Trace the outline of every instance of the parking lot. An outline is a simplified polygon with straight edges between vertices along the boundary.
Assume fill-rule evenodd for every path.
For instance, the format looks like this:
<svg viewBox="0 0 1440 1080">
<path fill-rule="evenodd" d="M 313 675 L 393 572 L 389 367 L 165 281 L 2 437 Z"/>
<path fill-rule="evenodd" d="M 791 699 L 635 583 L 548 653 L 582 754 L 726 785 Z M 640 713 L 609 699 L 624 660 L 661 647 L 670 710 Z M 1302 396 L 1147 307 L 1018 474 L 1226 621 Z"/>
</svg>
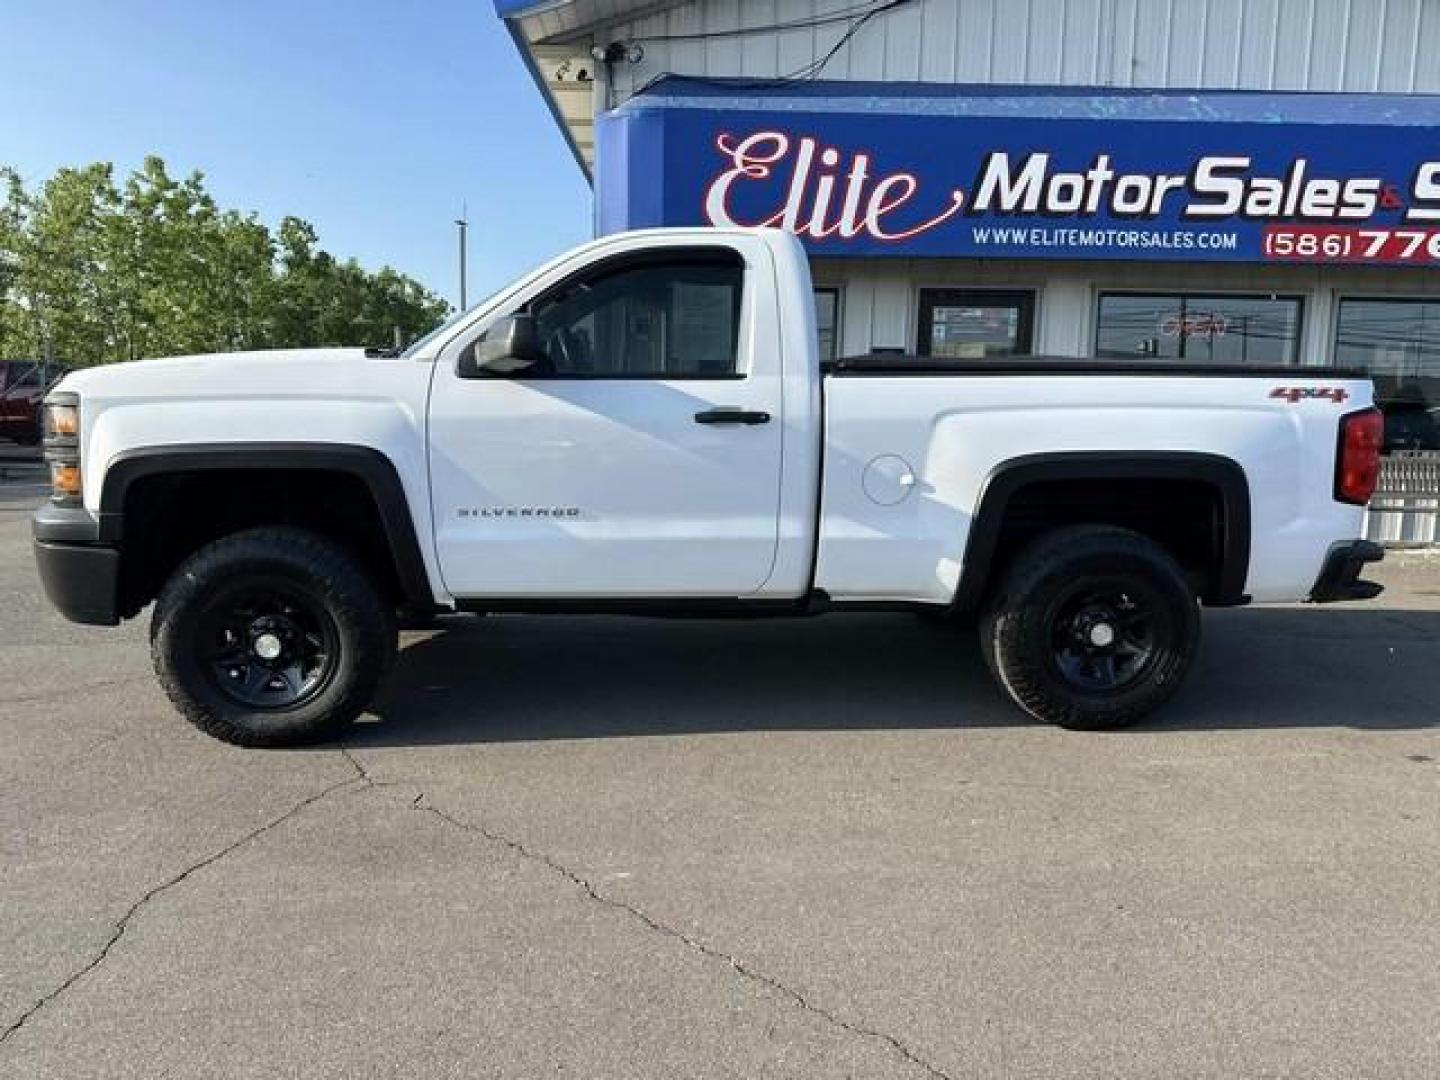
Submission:
<svg viewBox="0 0 1440 1080">
<path fill-rule="evenodd" d="M 495 617 L 409 635 L 389 693 L 343 747 L 293 752 L 242 751 L 205 739 L 171 713 L 149 674 L 144 620 L 110 631 L 69 626 L 44 604 L 30 563 L 28 512 L 41 488 L 23 469 L 0 483 L 0 1077 L 28 1077 L 1045 1077 L 1424 1077 L 1440 1071 L 1440 557 L 1398 556 L 1379 570 L 1390 591 L 1370 605 L 1210 612 L 1198 675 L 1157 723 L 1130 732 L 1085 736 L 1025 723 L 990 684 L 969 635 L 898 614 L 767 622 Z"/>
</svg>

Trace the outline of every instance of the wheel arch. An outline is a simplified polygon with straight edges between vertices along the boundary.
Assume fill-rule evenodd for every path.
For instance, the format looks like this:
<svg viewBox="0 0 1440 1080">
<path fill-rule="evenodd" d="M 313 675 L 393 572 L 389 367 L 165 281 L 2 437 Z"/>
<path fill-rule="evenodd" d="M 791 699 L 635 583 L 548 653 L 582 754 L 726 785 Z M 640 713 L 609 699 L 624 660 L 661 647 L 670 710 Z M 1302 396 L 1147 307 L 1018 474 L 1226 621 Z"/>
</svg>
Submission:
<svg viewBox="0 0 1440 1080">
<path fill-rule="evenodd" d="M 1248 601 L 1243 590 L 1248 576 L 1251 546 L 1251 510 L 1249 484 L 1242 465 L 1227 456 L 1201 452 L 1099 452 L 1083 451 L 1025 455 L 1002 462 L 991 471 L 983 484 L 966 543 L 961 575 L 951 607 L 959 612 L 979 609 L 1005 555 L 999 547 L 1011 510 L 1025 491 L 1049 484 L 1140 482 L 1201 485 L 1213 491 L 1220 511 L 1216 574 L 1205 601 L 1212 606 L 1236 606 Z"/>
<path fill-rule="evenodd" d="M 369 493 L 379 517 L 398 586 L 407 604 L 426 609 L 434 607 L 434 598 L 413 517 L 399 473 L 388 455 L 371 447 L 347 444 L 298 442 L 249 442 L 176 445 L 136 448 L 122 452 L 111 461 L 105 472 L 98 507 L 99 541 L 124 548 L 126 507 L 133 487 L 140 481 L 159 476 L 221 471 L 306 472 L 338 473 L 354 479 Z"/>
</svg>

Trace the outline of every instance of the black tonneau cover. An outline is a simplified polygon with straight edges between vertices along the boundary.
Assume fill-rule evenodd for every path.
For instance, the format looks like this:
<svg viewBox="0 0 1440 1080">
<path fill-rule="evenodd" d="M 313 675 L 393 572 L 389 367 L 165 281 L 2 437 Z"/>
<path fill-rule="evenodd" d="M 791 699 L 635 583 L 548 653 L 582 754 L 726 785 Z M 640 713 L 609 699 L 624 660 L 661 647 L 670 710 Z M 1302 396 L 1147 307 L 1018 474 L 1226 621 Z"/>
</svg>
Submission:
<svg viewBox="0 0 1440 1080">
<path fill-rule="evenodd" d="M 1241 377 L 1303 379 L 1369 379 L 1369 372 L 1351 368 L 1287 365 L 1218 364 L 1183 361 L 1133 360 L 1040 356 L 1010 356 L 987 359 L 963 359 L 879 353 L 821 362 L 822 372 L 829 375 L 881 375 L 902 376 L 945 375 L 1004 376 L 1027 375 L 1117 375 L 1231 378 Z"/>
</svg>

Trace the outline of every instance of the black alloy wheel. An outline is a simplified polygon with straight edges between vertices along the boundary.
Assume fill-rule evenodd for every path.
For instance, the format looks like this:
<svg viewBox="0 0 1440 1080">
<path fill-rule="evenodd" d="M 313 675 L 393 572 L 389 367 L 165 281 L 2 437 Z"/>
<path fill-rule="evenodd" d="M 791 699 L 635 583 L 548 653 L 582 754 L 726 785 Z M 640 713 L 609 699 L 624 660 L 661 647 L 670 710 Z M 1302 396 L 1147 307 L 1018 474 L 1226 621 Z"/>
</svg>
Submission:
<svg viewBox="0 0 1440 1080">
<path fill-rule="evenodd" d="M 1050 615 L 1054 666 L 1062 678 L 1082 692 L 1098 694 L 1121 691 L 1143 679 L 1158 657 L 1163 616 L 1157 613 L 1148 591 L 1122 579 L 1077 583 L 1067 596 L 1062 594 Z"/>
<path fill-rule="evenodd" d="M 335 625 L 322 606 L 283 580 L 264 574 L 223 587 L 205 606 L 194 643 L 215 685 L 239 705 L 261 710 L 291 709 L 321 692 L 335 672 L 339 645 Z"/>
</svg>

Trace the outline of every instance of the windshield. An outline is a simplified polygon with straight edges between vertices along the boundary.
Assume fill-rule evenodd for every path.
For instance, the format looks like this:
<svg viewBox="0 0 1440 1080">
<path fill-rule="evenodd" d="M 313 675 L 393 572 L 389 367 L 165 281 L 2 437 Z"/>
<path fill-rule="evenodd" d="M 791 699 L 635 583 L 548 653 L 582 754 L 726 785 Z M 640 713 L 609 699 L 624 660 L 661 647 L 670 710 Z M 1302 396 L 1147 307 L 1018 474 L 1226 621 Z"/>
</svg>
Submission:
<svg viewBox="0 0 1440 1080">
<path fill-rule="evenodd" d="M 441 336 L 460 321 L 465 316 L 467 312 L 458 312 L 441 323 L 429 332 L 411 344 L 400 353 L 400 357 L 406 359 L 412 358 L 428 345 Z"/>
<path fill-rule="evenodd" d="M 488 303 L 497 294 L 492 293 L 484 299 L 472 305 L 464 311 L 459 311 L 407 347 L 399 356 L 404 359 L 413 358 L 438 339 L 443 337 L 476 310 Z"/>
</svg>

